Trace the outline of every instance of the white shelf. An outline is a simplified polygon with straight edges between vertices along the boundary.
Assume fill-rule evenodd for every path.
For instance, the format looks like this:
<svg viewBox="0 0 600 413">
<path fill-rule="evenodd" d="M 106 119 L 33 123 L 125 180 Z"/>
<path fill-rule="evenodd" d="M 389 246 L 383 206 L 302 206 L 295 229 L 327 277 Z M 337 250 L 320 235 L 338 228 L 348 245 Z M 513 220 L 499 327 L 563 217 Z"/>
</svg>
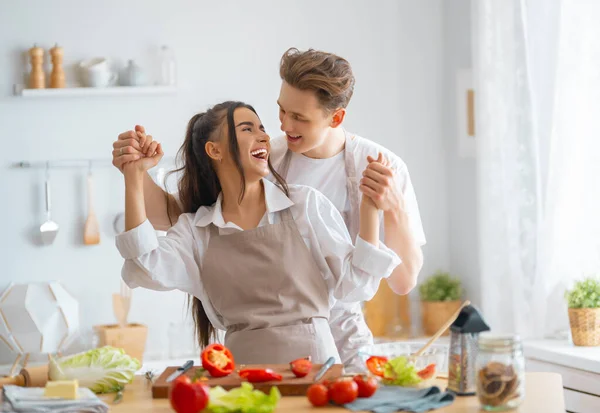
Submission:
<svg viewBox="0 0 600 413">
<path fill-rule="evenodd" d="M 135 87 L 127 86 L 101 87 L 96 88 L 90 87 L 75 87 L 55 89 L 50 88 L 40 89 L 28 89 L 21 85 L 14 85 L 14 96 L 29 98 L 41 98 L 80 97 L 113 96 L 157 95 L 174 95 L 178 89 L 174 86 L 139 86 Z"/>
</svg>

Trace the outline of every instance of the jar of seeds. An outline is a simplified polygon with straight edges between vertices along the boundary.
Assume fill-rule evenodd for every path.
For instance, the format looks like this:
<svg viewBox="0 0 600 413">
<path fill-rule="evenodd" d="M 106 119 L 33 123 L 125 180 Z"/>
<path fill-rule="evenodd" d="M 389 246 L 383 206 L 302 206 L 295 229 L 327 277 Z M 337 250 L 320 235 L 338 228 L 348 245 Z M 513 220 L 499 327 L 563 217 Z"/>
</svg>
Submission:
<svg viewBox="0 0 600 413">
<path fill-rule="evenodd" d="M 485 333 L 479 336 L 478 346 L 479 350 L 477 355 L 476 368 L 477 395 L 483 409 L 489 411 L 501 411 L 514 409 L 521 404 L 525 396 L 525 362 L 520 337 L 511 335 L 505 336 L 492 335 Z"/>
</svg>

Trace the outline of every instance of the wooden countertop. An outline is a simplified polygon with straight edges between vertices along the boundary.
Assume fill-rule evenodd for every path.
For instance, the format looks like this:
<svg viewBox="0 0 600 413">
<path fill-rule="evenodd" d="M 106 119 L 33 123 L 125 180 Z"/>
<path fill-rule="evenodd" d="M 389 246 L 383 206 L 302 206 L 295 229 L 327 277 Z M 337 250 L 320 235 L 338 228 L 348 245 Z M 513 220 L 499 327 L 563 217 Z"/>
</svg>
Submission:
<svg viewBox="0 0 600 413">
<path fill-rule="evenodd" d="M 526 399 L 519 409 L 510 412 L 514 413 L 565 413 L 565 406 L 561 375 L 553 373 L 526 373 Z M 143 376 L 136 376 L 134 382 L 126 387 L 121 404 L 112 405 L 113 395 L 104 395 L 100 397 L 110 406 L 110 413 L 136 413 L 140 412 L 167 413 L 173 413 L 168 399 L 152 399 L 151 390 Z M 315 413 L 325 410 L 329 412 L 337 411 L 342 412 L 350 412 L 344 408 L 332 406 L 318 409 L 312 407 L 306 397 L 283 397 L 280 401 L 276 410 L 278 412 L 305 413 Z M 482 412 L 476 397 L 457 397 L 452 405 L 436 410 L 435 413 L 467 413 Z M 445 389 L 445 381 L 441 380 L 436 384 Z"/>
</svg>

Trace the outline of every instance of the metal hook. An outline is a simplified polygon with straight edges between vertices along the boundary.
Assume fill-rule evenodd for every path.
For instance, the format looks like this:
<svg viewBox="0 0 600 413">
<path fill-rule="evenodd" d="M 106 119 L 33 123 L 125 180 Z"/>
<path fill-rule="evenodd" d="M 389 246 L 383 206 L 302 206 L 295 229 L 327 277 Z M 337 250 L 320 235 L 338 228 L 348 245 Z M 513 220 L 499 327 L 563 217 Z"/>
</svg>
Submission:
<svg viewBox="0 0 600 413">
<path fill-rule="evenodd" d="M 50 168 L 49 161 L 46 161 L 46 169 L 45 174 L 46 180 L 49 180 L 49 170 Z"/>
</svg>

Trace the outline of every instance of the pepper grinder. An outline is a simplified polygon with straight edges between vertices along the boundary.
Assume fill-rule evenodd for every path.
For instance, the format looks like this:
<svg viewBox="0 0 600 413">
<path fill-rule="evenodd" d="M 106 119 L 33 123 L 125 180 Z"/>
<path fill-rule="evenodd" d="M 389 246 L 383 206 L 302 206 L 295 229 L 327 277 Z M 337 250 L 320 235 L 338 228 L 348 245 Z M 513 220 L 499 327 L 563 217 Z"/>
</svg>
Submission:
<svg viewBox="0 0 600 413">
<path fill-rule="evenodd" d="M 63 49 L 56 44 L 50 51 L 53 67 L 51 74 L 50 85 L 51 88 L 65 88 L 65 75 L 64 70 L 62 66 L 63 60 Z"/>
<path fill-rule="evenodd" d="M 35 44 L 29 51 L 30 58 L 31 64 L 31 71 L 29 81 L 29 87 L 33 89 L 41 89 L 45 88 L 45 74 L 43 70 L 43 60 L 44 50 Z"/>
</svg>

